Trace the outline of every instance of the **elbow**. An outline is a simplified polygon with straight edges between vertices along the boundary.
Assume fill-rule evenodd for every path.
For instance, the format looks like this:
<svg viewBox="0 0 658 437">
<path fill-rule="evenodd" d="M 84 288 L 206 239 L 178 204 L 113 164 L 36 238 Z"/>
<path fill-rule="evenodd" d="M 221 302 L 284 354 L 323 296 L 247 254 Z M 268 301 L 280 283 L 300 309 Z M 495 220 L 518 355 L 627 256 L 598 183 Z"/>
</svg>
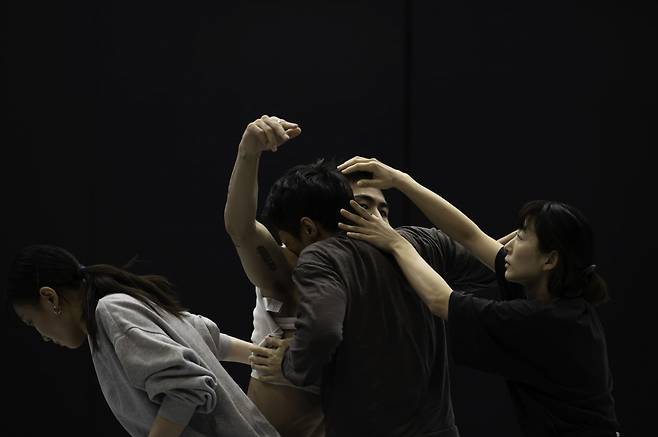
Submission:
<svg viewBox="0 0 658 437">
<path fill-rule="evenodd" d="M 440 295 L 433 298 L 426 303 L 431 313 L 440 318 L 444 320 L 448 320 L 448 311 L 449 301 L 451 290 L 449 293 Z"/>
<path fill-rule="evenodd" d="M 227 233 L 232 237 L 238 232 L 238 227 L 237 225 L 232 218 L 227 204 L 224 210 L 223 219 L 224 217 L 224 227 Z"/>
<path fill-rule="evenodd" d="M 224 219 L 224 228 L 234 244 L 239 245 L 247 239 L 249 235 L 253 235 L 255 228 L 253 227 L 249 228 L 248 223 L 241 223 L 237 220 L 231 219 L 225 212 Z"/>
</svg>

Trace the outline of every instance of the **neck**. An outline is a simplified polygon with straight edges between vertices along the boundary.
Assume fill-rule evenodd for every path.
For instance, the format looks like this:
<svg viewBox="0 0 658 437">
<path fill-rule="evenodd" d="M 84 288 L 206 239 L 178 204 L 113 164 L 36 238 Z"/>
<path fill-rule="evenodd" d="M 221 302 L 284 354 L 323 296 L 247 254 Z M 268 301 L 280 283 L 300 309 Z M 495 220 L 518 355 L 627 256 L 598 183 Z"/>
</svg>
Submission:
<svg viewBox="0 0 658 437">
<path fill-rule="evenodd" d="M 83 306 L 84 302 L 81 293 L 73 293 L 69 298 L 71 302 L 70 308 L 71 314 L 74 320 L 79 321 L 79 327 L 87 336 L 88 332 L 86 322 L 83 317 Z"/>
<path fill-rule="evenodd" d="M 524 285 L 528 296 L 530 296 L 539 301 L 543 303 L 550 303 L 554 300 L 553 296 L 549 293 L 548 286 L 548 280 L 546 276 L 542 276 L 541 278 L 535 282 Z"/>
</svg>

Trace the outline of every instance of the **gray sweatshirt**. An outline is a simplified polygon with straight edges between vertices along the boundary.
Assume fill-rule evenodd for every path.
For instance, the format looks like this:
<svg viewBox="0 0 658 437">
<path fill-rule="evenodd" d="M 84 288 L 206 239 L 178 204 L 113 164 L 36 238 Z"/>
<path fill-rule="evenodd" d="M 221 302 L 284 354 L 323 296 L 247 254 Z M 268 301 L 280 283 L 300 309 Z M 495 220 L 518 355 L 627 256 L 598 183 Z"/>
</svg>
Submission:
<svg viewBox="0 0 658 437">
<path fill-rule="evenodd" d="M 126 294 L 118 293 L 108 295 L 99 300 L 95 315 L 98 327 L 98 348 L 91 346 L 93 361 L 101 388 L 112 412 L 131 436 L 147 436 L 156 415 L 186 426 L 182 436 L 188 437 L 211 436 L 278 436 L 278 434 L 222 366 L 219 362 L 225 354 L 230 340 L 220 332 L 216 324 L 203 316 L 185 313 L 182 318 L 178 318 L 154 305 L 153 308 Z"/>
</svg>

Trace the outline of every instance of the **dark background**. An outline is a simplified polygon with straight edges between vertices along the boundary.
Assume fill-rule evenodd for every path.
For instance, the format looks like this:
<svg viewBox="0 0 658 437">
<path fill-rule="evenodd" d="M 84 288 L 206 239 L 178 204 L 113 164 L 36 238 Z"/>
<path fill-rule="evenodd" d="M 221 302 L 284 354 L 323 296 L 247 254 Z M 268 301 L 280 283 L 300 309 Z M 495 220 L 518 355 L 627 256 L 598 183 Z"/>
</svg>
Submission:
<svg viewBox="0 0 658 437">
<path fill-rule="evenodd" d="M 224 228 L 222 216 L 226 190 L 239 139 L 246 124 L 264 113 L 301 123 L 302 136 L 261 160 L 261 205 L 267 188 L 285 168 L 323 156 L 341 161 L 354 155 L 373 156 L 409 173 L 456 204 L 494 237 L 512 230 L 518 208 L 529 198 L 552 198 L 575 204 L 591 219 L 597 237 L 596 262 L 611 288 L 612 301 L 599 309 L 607 337 L 619 419 L 625 435 L 647 435 L 656 409 L 656 289 L 653 284 L 655 252 L 655 167 L 648 156 L 656 143 L 656 5 L 625 2 L 383 1 L 310 1 L 180 2 L 176 5 L 102 2 L 51 3 L 9 2 L 5 52 L 7 127 L 3 132 L 2 278 L 15 251 L 29 243 L 50 243 L 69 248 L 84 264 L 105 263 L 123 264 L 136 254 L 143 260 L 137 271 L 164 274 L 174 281 L 190 310 L 212 317 L 224 332 L 246 339 L 251 335 L 254 295 Z M 19 324 L 11 313 L 3 312 L 3 435 L 124 435 L 99 391 L 87 346 L 72 352 L 42 342 L 33 330 Z M 453 395 L 458 424 L 464 437 L 519 435 L 507 394 L 501 379 L 456 366 L 453 370 Z M 390 193 L 393 224 L 429 225 L 424 217 L 396 193 Z M 228 371 L 246 390 L 249 368 L 228 364 Z"/>
</svg>

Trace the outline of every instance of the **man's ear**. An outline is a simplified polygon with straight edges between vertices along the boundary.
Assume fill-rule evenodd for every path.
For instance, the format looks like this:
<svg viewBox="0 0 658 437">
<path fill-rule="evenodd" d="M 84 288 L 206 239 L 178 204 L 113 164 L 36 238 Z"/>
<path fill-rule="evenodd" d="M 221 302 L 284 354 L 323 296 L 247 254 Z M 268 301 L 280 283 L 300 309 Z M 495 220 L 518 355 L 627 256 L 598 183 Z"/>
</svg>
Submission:
<svg viewBox="0 0 658 437">
<path fill-rule="evenodd" d="M 311 218 L 307 217 L 302 217 L 300 220 L 300 236 L 302 240 L 307 241 L 316 241 L 319 235 L 319 230 L 318 226 Z"/>
</svg>

